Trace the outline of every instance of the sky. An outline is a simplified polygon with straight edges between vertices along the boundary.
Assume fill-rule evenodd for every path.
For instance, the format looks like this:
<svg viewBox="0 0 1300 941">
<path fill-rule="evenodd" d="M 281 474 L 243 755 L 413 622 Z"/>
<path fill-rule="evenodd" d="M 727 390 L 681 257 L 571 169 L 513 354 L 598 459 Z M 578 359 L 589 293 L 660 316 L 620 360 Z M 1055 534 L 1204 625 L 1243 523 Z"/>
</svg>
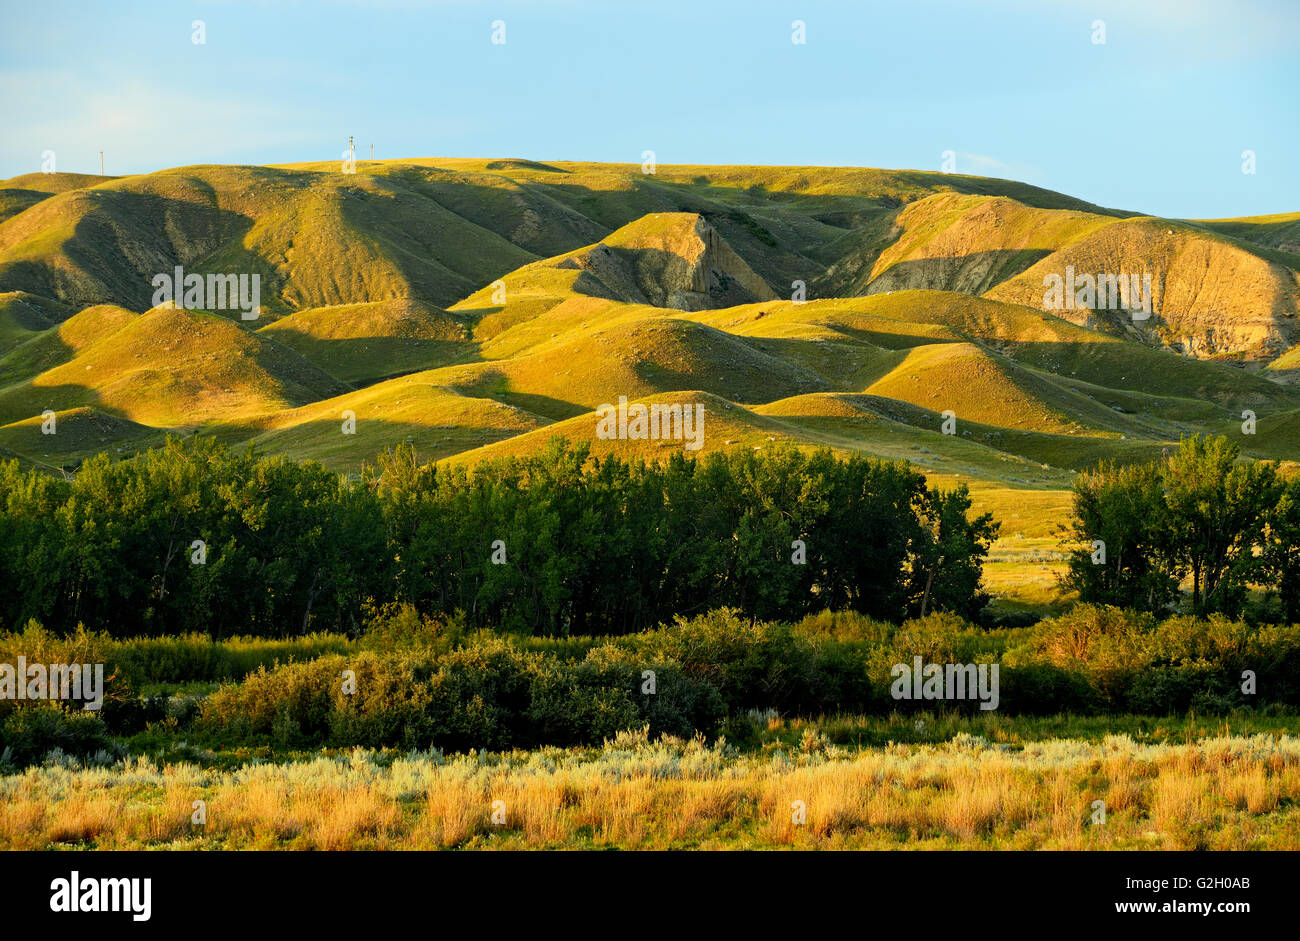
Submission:
<svg viewBox="0 0 1300 941">
<path fill-rule="evenodd" d="M 649 149 L 658 163 L 856 166 L 940 170 L 1021 180 L 1105 206 L 1178 218 L 1213 218 L 1300 211 L 1300 3 L 1295 0 L 1054 0 L 891 0 L 884 2 L 789 0 L 488 0 L 277 0 L 237 2 L 0 0 L 0 179 L 39 170 L 49 150 L 59 171 L 98 172 L 129 174 L 200 163 L 268 164 L 338 159 L 352 134 L 360 157 L 446 157 L 510 157 L 638 163 Z"/>
</svg>

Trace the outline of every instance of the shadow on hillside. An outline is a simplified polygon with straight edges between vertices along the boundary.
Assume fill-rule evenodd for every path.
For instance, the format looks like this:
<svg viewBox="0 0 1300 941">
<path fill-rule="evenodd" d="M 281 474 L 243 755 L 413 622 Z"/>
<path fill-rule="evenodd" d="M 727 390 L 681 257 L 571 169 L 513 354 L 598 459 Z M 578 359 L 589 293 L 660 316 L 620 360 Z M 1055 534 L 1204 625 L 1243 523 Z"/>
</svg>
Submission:
<svg viewBox="0 0 1300 941">
<path fill-rule="evenodd" d="M 855 340 L 878 347 L 882 350 L 900 352 L 931 344 L 968 342 L 966 338 L 960 335 L 938 336 L 922 333 L 910 333 L 872 330 L 846 324 L 840 321 L 834 321 L 829 325 L 835 330 Z M 906 322 L 897 322 L 906 326 Z"/>
<path fill-rule="evenodd" d="M 711 370 L 707 375 L 679 370 L 650 361 L 636 363 L 634 369 L 640 379 L 661 394 L 690 389 L 703 391 L 737 403 L 761 404 L 802 394 L 831 391 L 833 387 L 821 376 L 810 372 L 805 376 L 795 377 L 788 375 L 778 377 L 764 371 L 758 364 L 730 365 L 736 367 L 722 370 Z"/>
<path fill-rule="evenodd" d="M 269 432 L 253 439 L 258 453 L 264 455 L 284 454 L 297 460 L 310 459 L 339 472 L 358 473 L 366 465 L 374 465 L 378 456 L 403 444 L 413 445 L 420 460 L 438 460 L 514 437 L 533 429 L 498 428 L 457 425 L 428 426 L 411 422 L 397 422 L 385 419 L 367 418 L 356 421 L 356 434 L 342 435 L 340 423 L 332 419 L 310 421 L 287 429 Z"/>
<path fill-rule="evenodd" d="M 544 395 L 518 391 L 510 388 L 510 379 L 502 370 L 489 368 L 482 371 L 475 377 L 467 381 L 456 382 L 447 387 L 450 391 L 473 398 L 489 399 L 522 409 L 542 418 L 558 421 L 568 419 L 591 409 L 576 403 Z"/>
<path fill-rule="evenodd" d="M 1014 341 L 1005 344 L 1005 352 L 1022 365 L 1105 388 L 1169 399 L 1180 399 L 1232 409 L 1263 405 L 1292 408 L 1300 406 L 1300 388 L 1290 388 L 1232 367 L 1184 357 L 1170 351 L 1134 344 L 1054 342 L 1032 342 Z"/>
<path fill-rule="evenodd" d="M 677 181 L 651 175 L 631 177 L 627 189 L 598 190 L 571 181 L 568 173 L 523 182 L 510 212 L 458 214 L 456 207 L 500 205 L 502 188 L 474 183 L 469 176 L 454 174 L 456 200 L 428 190 L 423 170 L 418 180 L 394 173 L 376 176 L 384 192 L 345 187 L 338 210 L 344 221 L 381 252 L 410 286 L 414 296 L 446 307 L 527 263 L 595 242 L 594 231 L 608 232 L 655 212 L 695 212 L 705 218 L 779 297 L 789 296 L 793 282 L 816 283 L 841 252 L 829 247 L 871 230 L 873 243 L 902 205 L 901 195 L 922 196 L 939 182 L 954 192 L 988 195 L 1007 192 L 1029 205 L 1050 208 L 1085 205 L 1035 188 L 1009 182 L 906 171 L 887 174 L 900 195 L 769 192 L 761 187 Z M 217 208 L 213 187 L 196 176 L 186 178 L 185 185 L 210 197 L 193 201 L 117 188 L 86 191 L 94 206 L 80 218 L 64 251 L 85 276 L 58 274 L 52 265 L 8 266 L 0 272 L 0 289 L 11 287 L 71 300 L 78 306 L 111 301 L 138 311 L 151 305 L 153 271 L 140 270 L 141 258 L 155 258 L 160 269 L 193 263 L 217 252 L 234 253 L 256 220 L 246 215 Z M 368 301 L 340 284 L 338 303 Z M 541 215 L 542 245 L 528 214 Z M 262 296 L 277 296 L 278 285 L 267 284 Z M 580 216 L 553 211 L 555 202 Z M 186 243 L 177 245 L 175 233 L 184 233 Z"/>
<path fill-rule="evenodd" d="M 845 336 L 833 342 L 834 353 L 828 353 L 827 349 L 831 344 L 821 339 L 808 339 L 784 337 L 746 336 L 740 337 L 747 345 L 761 353 L 789 363 L 798 364 L 824 378 L 835 391 L 855 392 L 885 375 L 902 360 L 896 351 L 886 349 L 868 341 L 852 336 L 845 330 Z"/>
<path fill-rule="evenodd" d="M 43 300 L 47 299 L 52 303 L 65 303 L 60 295 L 54 272 L 49 266 L 36 261 L 24 260 L 0 264 L 0 291 L 18 291 L 37 296 Z"/>
<path fill-rule="evenodd" d="M 383 182 L 381 192 L 343 192 L 338 205 L 339 215 L 346 224 L 363 235 L 371 251 L 381 247 L 383 260 L 396 267 L 412 296 L 445 309 L 505 274 L 539 258 L 502 234 L 460 215 L 421 189 L 419 184 L 388 176 L 374 178 Z M 495 195 L 486 188 L 464 183 L 471 191 L 484 190 L 484 201 Z M 369 297 L 347 297 L 341 303 L 363 302 Z M 382 212 L 375 207 L 383 201 Z"/>
<path fill-rule="evenodd" d="M 72 236 L 63 247 L 67 257 L 107 289 L 104 293 L 86 293 L 75 282 L 64 287 L 57 296 L 79 308 L 109 301 L 139 312 L 151 308 L 155 289 L 151 280 L 159 273 L 172 274 L 174 267 L 192 264 L 233 241 L 240 241 L 255 223 L 251 217 L 215 207 L 216 195 L 210 185 L 192 179 L 190 183 L 207 192 L 212 202 L 207 204 L 124 190 L 95 190 L 96 207 L 79 218 Z M 191 244 L 177 247 L 169 234 L 183 231 Z M 140 268 L 142 258 L 159 259 L 156 267 Z M 273 285 L 262 285 L 263 297 L 274 294 Z"/>
<path fill-rule="evenodd" d="M 542 418 L 560 422 L 592 410 L 585 406 L 544 395 L 520 392 L 506 391 L 493 395 L 492 398 L 504 404 L 516 407 Z"/>
<path fill-rule="evenodd" d="M 46 468 L 73 471 L 87 457 L 102 451 L 116 458 L 130 455 L 142 448 L 162 443 L 165 432 L 130 420 L 115 409 L 102 407 L 94 391 L 75 386 L 59 386 L 40 389 L 40 400 L 33 396 L 32 401 L 45 400 L 45 404 L 20 417 L 0 416 L 0 448 Z M 53 434 L 45 434 L 42 414 L 48 408 L 56 413 Z"/>
<path fill-rule="evenodd" d="M 0 223 L 4 222 L 54 194 L 21 188 L 5 188 L 0 190 Z"/>
<path fill-rule="evenodd" d="M 873 279 L 868 295 L 901 290 L 944 290 L 980 296 L 997 285 L 1018 275 L 1052 253 L 1046 249 L 1030 249 L 1018 250 L 998 249 L 974 252 L 958 256 L 944 256 L 904 260 L 891 266 Z"/>
<path fill-rule="evenodd" d="M 700 188 L 691 184 L 662 181 L 649 176 L 635 181 L 634 189 L 618 192 L 600 191 L 575 183 L 558 182 L 545 184 L 546 194 L 591 219 L 611 232 L 652 213 L 696 213 L 704 218 L 778 296 L 789 296 L 791 281 L 800 280 L 810 283 L 825 271 L 825 265 L 813 260 L 801 250 L 808 243 L 821 244 L 843 234 L 838 230 L 822 234 L 818 230 L 828 228 L 818 223 L 796 229 L 783 225 L 785 240 L 747 210 L 751 207 L 717 200 L 701 193 Z M 803 214 L 810 220 L 826 208 L 825 197 L 795 197 L 792 204 L 782 207 Z M 746 190 L 728 190 L 728 195 L 737 200 Z"/>
<path fill-rule="evenodd" d="M 0 345 L 0 389 L 29 381 L 48 369 L 67 363 L 76 355 L 76 351 L 58 334 L 41 332 L 6 350 Z"/>
<path fill-rule="evenodd" d="M 15 327 L 27 333 L 38 333 L 59 325 L 74 312 L 62 302 L 46 297 L 15 291 L 0 297 L 0 330 L 3 330 L 3 320 L 7 320 Z M 24 342 L 32 337 L 23 336 L 19 342 Z M 4 355 L 6 348 L 0 346 L 0 355 Z"/>
<path fill-rule="evenodd" d="M 0 426 L 38 417 L 46 410 L 58 412 L 76 408 L 91 407 L 129 421 L 127 417 L 116 410 L 102 406 L 98 393 L 88 387 L 72 384 L 53 385 L 36 387 L 26 382 L 0 390 Z"/>
<path fill-rule="evenodd" d="M 513 169 L 549 172 L 560 174 L 567 174 L 571 172 L 551 165 L 521 158 L 504 158 L 490 162 L 485 165 L 486 170 L 500 170 Z"/>
<path fill-rule="evenodd" d="M 480 361 L 480 344 L 467 341 L 394 337 L 317 338 L 281 331 L 264 335 L 293 351 L 326 372 L 358 389 L 420 371 Z"/>
</svg>

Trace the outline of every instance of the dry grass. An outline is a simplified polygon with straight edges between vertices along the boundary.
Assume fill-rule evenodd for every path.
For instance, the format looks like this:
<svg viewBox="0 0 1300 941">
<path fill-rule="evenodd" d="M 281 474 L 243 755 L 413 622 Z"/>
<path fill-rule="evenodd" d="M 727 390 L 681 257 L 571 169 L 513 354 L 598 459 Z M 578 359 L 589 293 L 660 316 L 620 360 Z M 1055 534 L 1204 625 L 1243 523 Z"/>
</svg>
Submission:
<svg viewBox="0 0 1300 941">
<path fill-rule="evenodd" d="M 947 744 L 847 750 L 833 747 L 764 755 L 739 754 L 725 746 L 624 735 L 600 749 L 460 756 L 355 752 L 282 765 L 258 764 L 224 772 L 185 765 L 157 767 L 144 758 L 103 769 L 53 765 L 0 779 L 0 848 L 31 849 L 56 846 L 341 849 L 394 848 L 774 848 L 1198 848 L 1300 849 L 1300 737 L 1266 736 L 1210 738 L 1183 745 L 1145 745 L 1117 735 L 1099 744 L 1054 739 L 1015 749 L 963 734 Z M 207 824 L 191 824 L 192 801 L 206 800 Z M 1106 823 L 1093 823 L 1095 800 L 1105 801 Z"/>
</svg>

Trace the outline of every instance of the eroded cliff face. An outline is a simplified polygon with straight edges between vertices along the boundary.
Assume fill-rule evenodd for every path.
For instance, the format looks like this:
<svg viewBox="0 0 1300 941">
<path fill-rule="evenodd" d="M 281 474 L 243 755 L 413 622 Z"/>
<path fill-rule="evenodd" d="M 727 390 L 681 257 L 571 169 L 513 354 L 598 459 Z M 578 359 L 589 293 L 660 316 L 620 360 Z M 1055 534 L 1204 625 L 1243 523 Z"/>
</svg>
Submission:
<svg viewBox="0 0 1300 941">
<path fill-rule="evenodd" d="M 603 242 L 627 268 L 641 295 L 652 305 L 687 311 L 718 308 L 776 298 L 774 292 L 749 266 L 705 219 L 695 213 L 659 213 L 649 215 L 613 233 Z"/>
<path fill-rule="evenodd" d="M 947 192 L 920 200 L 901 209 L 882 241 L 886 243 L 859 277 L 855 293 L 874 294 L 913 289 L 948 290 L 980 295 L 1024 270 L 1069 242 L 1117 220 L 1112 217 L 1078 211 L 1036 209 L 1006 198 L 970 196 Z"/>
<path fill-rule="evenodd" d="M 856 277 L 849 286 L 850 293 L 865 295 L 924 289 L 958 291 L 1043 309 L 1048 277 L 1078 275 L 1151 278 L 1152 317 L 1133 319 L 1119 304 L 1063 307 L 1050 312 L 1080 325 L 1125 334 L 1199 359 L 1231 355 L 1253 362 L 1269 362 L 1300 341 L 1300 275 L 1283 250 L 1215 230 L 1211 225 L 1139 217 L 1125 218 L 1072 210 L 1035 209 L 1008 199 L 939 193 L 903 208 L 870 252 L 858 252 Z M 1280 230 L 1270 235 L 1283 242 L 1290 230 Z"/>
<path fill-rule="evenodd" d="M 988 298 L 1043 307 L 1044 279 L 1052 274 L 1063 275 L 1068 265 L 1077 273 L 1151 275 L 1152 316 L 1139 322 L 1120 310 L 1063 309 L 1051 312 L 1085 326 L 1109 325 L 1200 359 L 1235 353 L 1248 360 L 1267 361 L 1276 357 L 1300 340 L 1300 279 L 1295 271 L 1228 240 L 1192 227 L 1152 220 L 1130 220 L 1112 224 L 1044 258 L 1020 274 L 987 292 Z"/>
<path fill-rule="evenodd" d="M 659 213 L 648 215 L 615 231 L 595 246 L 564 258 L 556 267 L 581 269 L 598 281 L 612 299 L 686 311 L 707 310 L 772 299 L 777 296 L 706 220 L 694 213 Z"/>
<path fill-rule="evenodd" d="M 699 256 L 693 269 L 694 283 L 702 285 L 691 291 L 710 295 L 710 306 L 720 306 L 712 303 L 712 299 L 719 296 L 739 295 L 742 299 L 721 305 L 775 299 L 776 295 L 761 277 L 757 275 L 720 235 L 717 231 L 702 218 L 697 218 L 694 231 L 705 247 Z"/>
</svg>

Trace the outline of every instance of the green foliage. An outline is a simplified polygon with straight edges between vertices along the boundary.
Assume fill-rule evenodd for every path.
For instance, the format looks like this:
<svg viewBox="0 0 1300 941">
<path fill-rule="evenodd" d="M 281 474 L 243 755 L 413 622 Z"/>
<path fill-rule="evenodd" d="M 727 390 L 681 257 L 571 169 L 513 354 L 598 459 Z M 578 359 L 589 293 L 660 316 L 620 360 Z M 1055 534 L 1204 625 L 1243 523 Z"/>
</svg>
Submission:
<svg viewBox="0 0 1300 941">
<path fill-rule="evenodd" d="M 1042 622 L 1030 630 L 1030 641 L 1007 658 L 1010 674 L 1037 663 L 1068 674 L 1091 689 L 1090 701 L 1100 710 L 1145 714 L 1173 714 L 1191 709 L 1219 713 L 1247 707 L 1279 704 L 1291 707 L 1300 705 L 1300 625 L 1256 627 L 1217 614 L 1205 619 L 1182 615 L 1157 622 L 1151 615 L 1104 606 L 1080 605 L 1063 616 Z M 1255 674 L 1257 692 L 1249 695 L 1242 690 L 1245 671 Z"/>
<path fill-rule="evenodd" d="M 679 613 L 732 606 L 754 619 L 788 619 L 828 607 L 846 607 L 884 619 L 900 619 L 920 605 L 975 613 L 985 598 L 979 590 L 980 565 L 994 529 L 987 517 L 968 523 L 969 498 L 964 489 L 940 495 L 926 489 L 923 477 L 905 466 L 856 458 L 840 462 L 826 452 L 809 455 L 784 447 L 759 456 L 747 449 L 713 454 L 692 461 L 678 454 L 662 464 L 591 458 L 585 445 L 572 447 L 558 440 L 542 455 L 482 464 L 473 472 L 420 465 L 409 447 L 384 455 L 370 478 L 383 503 L 390 540 L 400 561 L 398 597 L 426 611 L 464 611 L 469 624 L 542 634 L 627 633 L 665 622 Z M 928 602 L 921 595 L 918 565 L 939 576 Z M 496 539 L 504 545 L 506 564 L 493 564 Z"/>
<path fill-rule="evenodd" d="M 1198 612 L 1218 610 L 1238 612 L 1251 575 L 1259 569 L 1253 552 L 1262 542 L 1265 528 L 1280 494 L 1275 468 L 1270 462 L 1237 463 L 1239 448 L 1224 437 L 1215 438 L 1194 436 L 1183 441 L 1177 453 L 1171 455 L 1164 469 L 1166 520 L 1171 529 L 1178 558 L 1193 576 L 1193 609 Z"/>
<path fill-rule="evenodd" d="M 252 674 L 241 683 L 224 687 L 205 700 L 195 730 L 223 741 L 265 740 L 287 745 L 435 746 L 449 750 L 504 749 L 551 744 L 596 744 L 627 729 L 648 728 L 651 734 L 692 735 L 696 730 L 712 733 L 726 711 L 717 691 L 673 664 L 652 663 L 636 658 L 626 649 L 598 648 L 578 663 L 522 651 L 503 638 L 480 635 L 464 646 L 430 657 L 365 651 L 355 657 L 329 657 Z M 641 692 L 643 669 L 656 671 L 657 689 L 651 696 Z M 351 670 L 356 691 L 345 692 L 343 672 Z"/>
<path fill-rule="evenodd" d="M 1067 531 L 1072 541 L 1081 544 L 1071 552 L 1064 585 L 1077 591 L 1083 602 L 1123 605 L 1154 611 L 1166 610 L 1177 597 L 1179 581 L 1191 575 L 1193 612 L 1240 613 L 1250 582 L 1271 571 L 1284 601 L 1300 597 L 1300 564 L 1292 559 L 1297 513 L 1278 480 L 1275 466 L 1269 462 L 1238 463 L 1239 449 L 1226 438 L 1184 438 L 1177 452 L 1162 462 L 1124 468 L 1112 462 L 1080 475 L 1075 485 L 1074 518 Z M 1094 539 L 1105 545 L 1094 550 Z"/>
<path fill-rule="evenodd" d="M 760 707 L 791 711 L 808 711 L 829 706 L 818 672 L 814 647 L 784 624 L 744 620 L 736 609 L 719 609 L 692 619 L 677 618 L 672 625 L 628 639 L 629 646 L 648 660 L 657 659 L 679 664 L 687 674 L 705 681 L 715 688 L 731 710 Z"/>
<path fill-rule="evenodd" d="M 312 660 L 329 653 L 342 653 L 351 646 L 345 636 L 316 633 L 286 640 L 235 636 L 218 642 L 199 634 L 159 637 L 111 638 L 107 632 L 91 632 L 80 625 L 72 632 L 62 637 L 33 620 L 20 631 L 0 635 L 0 662 L 14 663 L 20 653 L 33 663 L 104 663 L 111 698 L 113 685 L 120 680 L 126 687 L 136 689 L 155 684 L 177 684 L 237 680 L 261 666 L 270 666 L 283 662 Z"/>
<path fill-rule="evenodd" d="M 987 515 L 970 521 L 968 491 L 934 492 L 908 465 L 776 448 L 760 455 L 743 448 L 691 460 L 678 453 L 663 464 L 602 458 L 557 437 L 542 454 L 481 464 L 473 471 L 419 463 L 409 445 L 385 454 L 357 480 L 343 479 L 318 465 L 232 452 L 211 439 L 194 437 L 115 463 L 103 454 L 86 462 L 71 483 L 57 483 L 10 462 L 0 467 L 0 614 L 19 624 L 33 617 L 60 635 L 90 623 L 116 637 L 204 632 L 218 639 L 242 633 L 282 637 L 316 631 L 433 633 L 487 628 L 531 635 L 620 634 L 646 629 L 678 615 L 725 606 L 757 619 L 793 619 L 831 606 L 894 621 L 920 611 L 951 610 L 973 617 L 987 599 L 979 587 L 982 562 L 996 529 Z M 417 627 L 416 609 L 445 627 Z"/>
<path fill-rule="evenodd" d="M 55 513 L 68 499 L 70 486 L 65 482 L 34 471 L 21 471 L 17 460 L 0 461 L 0 616 L 15 625 L 46 614 L 48 600 L 57 594 L 67 549 Z"/>
<path fill-rule="evenodd" d="M 591 649 L 577 673 L 587 681 L 622 690 L 634 690 L 630 698 L 638 708 L 634 726 L 644 728 L 652 738 L 665 734 L 687 739 L 698 732 L 713 734 L 728 711 L 728 705 L 715 687 L 679 664 L 653 658 L 648 659 L 632 650 L 613 644 Z M 646 692 L 647 671 L 654 673 L 654 693 Z"/>
<path fill-rule="evenodd" d="M 454 751 L 596 744 L 626 731 L 645 729 L 649 736 L 715 734 L 725 721 L 726 734 L 752 738 L 756 731 L 739 718 L 752 709 L 777 715 L 812 717 L 839 713 L 886 714 L 980 713 L 978 701 L 893 700 L 891 667 L 920 657 L 926 664 L 997 664 L 1000 715 L 1229 713 L 1300 707 L 1300 626 L 1259 628 L 1223 617 L 1156 619 L 1147 613 L 1081 604 L 1066 615 L 1026 628 L 988 632 L 948 612 L 891 625 L 850 614 L 814 616 L 797 625 L 746 620 L 735 609 L 720 609 L 641 634 L 609 639 L 574 659 L 562 650 L 530 651 L 505 638 L 482 632 L 444 651 L 371 650 L 258 672 L 213 694 L 203 705 L 195 732 L 221 742 L 263 741 L 289 746 L 434 746 Z M 343 693 L 344 670 L 355 671 L 356 693 Z M 1255 673 L 1257 692 L 1242 691 L 1243 673 Z"/>
<path fill-rule="evenodd" d="M 988 512 L 972 520 L 967 516 L 971 506 L 968 486 L 963 484 L 951 491 L 925 490 L 918 513 L 922 523 L 914 552 L 915 561 L 912 567 L 911 595 L 914 600 L 909 607 L 923 618 L 931 611 L 950 611 L 974 621 L 991 599 L 981 589 L 982 565 L 999 527 Z"/>
<path fill-rule="evenodd" d="M 1078 476 L 1074 490 L 1074 518 L 1070 535 L 1083 545 L 1070 554 L 1065 582 L 1083 601 L 1159 610 L 1170 604 L 1177 594 L 1179 578 L 1163 500 L 1161 472 L 1157 464 L 1122 466 L 1111 461 Z M 1098 540 L 1104 548 L 1104 562 L 1094 544 Z"/>
<path fill-rule="evenodd" d="M 462 615 L 436 617 L 420 613 L 410 602 L 390 602 L 374 613 L 368 622 L 363 640 L 365 647 L 381 650 L 393 650 L 439 652 L 449 650 L 461 643 L 465 635 Z"/>
<path fill-rule="evenodd" d="M 1289 622 L 1300 621 L 1300 480 L 1292 480 L 1287 484 L 1270 516 L 1261 559 L 1263 576 L 1277 593 L 1285 620 Z"/>
<path fill-rule="evenodd" d="M 0 540 L 0 581 L 17 586 L 18 593 L 4 613 L 16 623 L 33 616 L 60 633 L 82 622 L 101 626 L 115 636 L 162 635 L 198 630 L 220 638 L 241 631 L 279 635 L 308 632 L 313 625 L 356 629 L 358 605 L 383 582 L 386 569 L 379 510 L 368 494 L 315 464 L 234 454 L 210 438 L 168 439 L 166 446 L 116 464 L 104 454 L 85 461 L 72 484 L 53 489 L 39 486 L 37 473 L 20 474 L 13 463 L 0 467 L 0 507 L 4 508 L 3 532 L 16 519 L 21 541 Z M 196 555 L 195 540 L 206 544 L 205 555 Z M 36 526 L 36 515 L 48 516 L 49 524 Z"/>
<path fill-rule="evenodd" d="M 39 703 L 17 708 L 8 705 L 0 711 L 0 766 L 7 765 L 19 768 L 38 763 L 57 748 L 70 757 L 84 758 L 103 751 L 111 754 L 113 749 L 104 721 L 97 713 L 66 709 L 54 703 Z"/>
<path fill-rule="evenodd" d="M 895 701 L 890 692 L 893 665 L 911 662 L 998 665 L 1001 715 L 1228 713 L 1300 708 L 1300 625 L 1258 627 L 1222 616 L 1166 618 L 1108 606 L 1079 605 L 1066 614 L 1028 628 L 989 631 L 949 612 L 892 625 L 849 612 L 819 612 L 794 625 L 747 619 L 735 609 L 719 609 L 632 636 L 556 640 L 469 633 L 398 606 L 362 645 L 317 637 L 315 659 L 280 664 L 266 659 L 267 650 L 293 651 L 289 642 L 243 641 L 260 656 L 260 664 L 194 705 L 139 698 L 122 678 L 125 663 L 147 664 L 152 677 L 172 665 L 181 673 L 230 668 L 219 658 L 139 656 L 151 646 L 168 653 L 194 649 L 196 637 L 181 647 L 152 638 L 122 642 L 86 632 L 60 639 L 35 625 L 1 640 L 0 660 L 24 650 L 48 661 L 105 657 L 114 665 L 108 701 L 93 722 L 76 714 L 17 716 L 50 704 L 0 702 L 0 725 L 11 721 L 24 763 L 57 746 L 77 755 L 75 733 L 128 736 L 172 722 L 194 741 L 222 746 L 260 744 L 283 748 L 346 746 L 503 750 L 551 745 L 592 745 L 631 730 L 680 737 L 717 733 L 726 719 L 728 734 L 751 738 L 755 731 L 737 718 L 750 710 L 804 718 L 848 712 L 874 714 L 978 713 L 978 702 Z M 1247 671 L 1254 674 L 1256 693 L 1241 689 Z"/>
</svg>

